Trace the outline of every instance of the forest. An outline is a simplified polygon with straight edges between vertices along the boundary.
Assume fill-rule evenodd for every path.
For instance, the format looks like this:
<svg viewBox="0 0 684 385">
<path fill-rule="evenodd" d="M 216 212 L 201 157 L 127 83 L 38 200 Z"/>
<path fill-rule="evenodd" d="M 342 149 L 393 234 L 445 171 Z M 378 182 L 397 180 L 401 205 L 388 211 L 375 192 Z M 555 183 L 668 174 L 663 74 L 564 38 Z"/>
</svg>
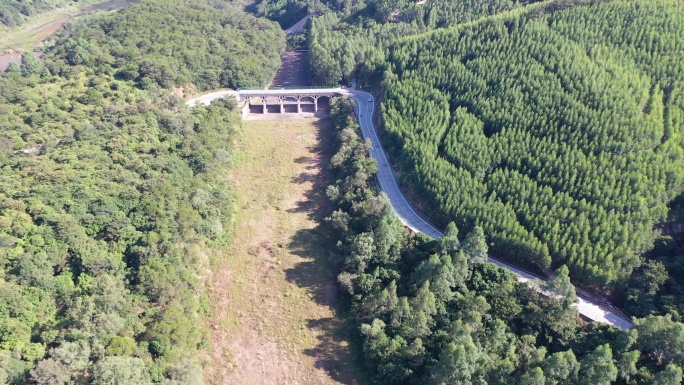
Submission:
<svg viewBox="0 0 684 385">
<path fill-rule="evenodd" d="M 372 0 L 368 1 L 350 0 L 261 0 L 251 7 L 256 14 L 279 22 L 284 29 L 289 27 L 308 13 L 315 12 L 320 16 L 313 18 L 307 32 L 307 38 L 310 68 L 313 76 L 313 83 L 323 85 L 350 82 L 353 78 L 358 82 L 370 82 L 379 70 L 384 69 L 386 48 L 402 37 L 418 34 L 438 28 L 443 28 L 478 19 L 484 16 L 496 14 L 534 1 L 499 0 L 429 1 L 424 4 L 418 4 L 414 1 Z"/>
<path fill-rule="evenodd" d="M 372 384 L 618 384 L 681 385 L 684 342 L 684 249 L 675 230 L 683 215 L 684 11 L 679 0 L 558 0 L 529 5 L 535 1 L 373 1 L 262 0 L 253 11 L 286 27 L 311 10 L 321 11 L 308 28 L 309 57 L 316 83 L 352 82 L 382 84 L 381 134 L 404 186 L 424 213 L 446 231 L 439 241 L 406 231 L 372 180 L 377 164 L 366 155 L 370 143 L 361 139 L 350 100 L 333 99 L 330 117 L 337 131 L 336 152 L 328 165 L 336 181 L 325 189 L 332 208 L 325 224 L 335 239 L 329 251 L 339 262 L 339 296 L 348 309 L 353 339 Z M 241 120 L 233 102 L 222 100 L 189 110 L 180 95 L 218 88 L 263 87 L 273 78 L 286 45 L 284 33 L 276 23 L 240 12 L 220 0 L 148 0 L 115 13 L 92 15 L 62 29 L 41 61 L 28 53 L 0 78 L 0 384 L 201 385 L 205 365 L 227 365 L 197 358 L 210 341 L 202 323 L 212 316 L 203 280 L 215 252 L 229 242 L 236 210 L 224 169 L 234 167 L 232 147 Z M 574 306 L 577 294 L 573 283 L 614 296 L 635 319 L 628 331 L 583 320 Z M 22 23 L 26 15 L 63 4 L 58 0 L 0 4 L 2 23 Z M 486 262 L 489 254 L 536 269 L 552 278 L 546 282 L 520 283 L 512 273 Z"/>
<path fill-rule="evenodd" d="M 536 4 L 463 25 L 401 40 L 390 49 L 381 124 L 386 147 L 402 172 L 402 183 L 411 190 L 426 214 L 443 226 L 452 221 L 465 232 L 481 226 L 489 241 L 491 254 L 547 273 L 566 264 L 573 282 L 609 293 L 630 283 L 632 272 L 643 264 L 643 255 L 653 248 L 659 232 L 653 227 L 667 219 L 668 205 L 684 191 L 684 157 L 682 133 L 684 126 L 684 62 L 684 8 L 675 0 L 621 0 L 563 9 L 553 2 Z M 656 262 L 650 271 L 658 271 L 662 263 Z"/>
<path fill-rule="evenodd" d="M 496 0 L 483 2 L 478 0 L 430 2 L 422 5 L 417 4 L 413 1 L 381 1 L 362 3 L 345 3 L 339 11 L 326 13 L 313 19 L 308 31 L 309 59 L 314 81 L 320 84 L 347 83 L 354 79 L 363 84 L 372 82 L 386 67 L 386 48 L 402 37 L 423 33 L 438 28 L 444 28 L 519 7 L 518 3 L 512 0 Z"/>
<path fill-rule="evenodd" d="M 269 83 L 280 65 L 280 54 L 285 51 L 284 34 L 274 23 L 242 13 L 205 6 L 201 7 L 189 7 L 184 2 L 164 4 L 165 12 L 158 12 L 158 3 L 146 1 L 125 9 L 111 16 L 92 17 L 85 25 L 79 23 L 69 26 L 66 41 L 58 41 L 58 47 L 53 51 L 67 60 L 56 64 L 51 70 L 58 73 L 77 66 L 94 73 L 107 73 L 121 79 L 134 81 L 144 88 L 152 84 L 167 88 L 177 85 L 192 84 L 200 90 L 221 88 L 262 87 Z M 56 65 L 67 66 L 64 70 Z M 131 35 L 130 30 L 139 31 Z"/>
<path fill-rule="evenodd" d="M 211 261 L 212 251 L 226 244 L 234 221 L 234 205 L 224 170 L 232 165 L 231 143 L 241 121 L 233 102 L 221 101 L 190 111 L 169 86 L 193 82 L 196 89 L 262 83 L 273 77 L 286 39 L 276 24 L 241 13 L 216 9 L 199 0 L 150 0 L 119 12 L 87 18 L 60 34 L 58 45 L 39 60 L 25 53 L 22 65 L 12 65 L 0 77 L 0 268 L 0 384 L 203 384 L 202 362 L 197 361 L 197 351 L 208 342 L 201 324 L 209 309 L 202 278 Z"/>
<path fill-rule="evenodd" d="M 634 327 L 626 330 L 604 325 L 579 321 L 577 310 L 572 305 L 577 299 L 566 265 L 557 268 L 553 279 L 537 285 L 546 295 L 526 284 L 518 282 L 512 273 L 486 261 L 489 248 L 483 227 L 475 226 L 463 236 L 453 221 L 447 225 L 444 237 L 438 240 L 407 232 L 394 214 L 386 197 L 374 190 L 375 161 L 366 156 L 370 142 L 361 140 L 350 102 L 339 99 L 333 103 L 332 117 L 337 133 L 337 151 L 329 164 L 337 180 L 325 192 L 335 207 L 327 220 L 337 238 L 336 255 L 343 267 L 338 279 L 349 306 L 365 364 L 372 381 L 379 384 L 536 384 L 631 384 L 676 385 L 682 382 L 682 352 L 684 348 L 684 324 L 674 322 L 670 316 L 651 316 L 634 320 Z"/>
</svg>

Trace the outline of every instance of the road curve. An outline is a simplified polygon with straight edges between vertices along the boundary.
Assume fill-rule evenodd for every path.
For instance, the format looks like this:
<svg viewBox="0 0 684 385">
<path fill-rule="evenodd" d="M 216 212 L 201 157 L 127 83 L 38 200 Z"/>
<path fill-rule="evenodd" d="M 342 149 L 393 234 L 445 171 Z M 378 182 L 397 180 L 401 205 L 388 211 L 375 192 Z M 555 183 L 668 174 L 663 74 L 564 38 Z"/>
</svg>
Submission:
<svg viewBox="0 0 684 385">
<path fill-rule="evenodd" d="M 316 14 L 314 13 L 310 13 L 305 16 L 296 23 L 287 29 L 285 31 L 286 35 L 290 35 L 299 34 L 304 32 L 304 28 L 306 24 L 309 19 L 310 18 Z"/>
<path fill-rule="evenodd" d="M 387 156 L 382 146 L 373 123 L 373 118 L 375 110 L 375 98 L 371 93 L 343 88 L 326 88 L 328 89 L 276 90 L 266 90 L 258 92 L 275 95 L 305 93 L 338 94 L 350 97 L 356 101 L 357 107 L 356 112 L 363 137 L 371 140 L 372 146 L 369 152 L 371 157 L 375 159 L 378 165 L 377 180 L 381 189 L 387 196 L 396 214 L 404 225 L 414 231 L 423 233 L 435 239 L 439 239 L 443 236 L 442 232 L 418 214 L 401 191 L 397 183 L 394 173 Z M 580 314 L 594 321 L 613 325 L 625 329 L 631 328 L 632 324 L 619 310 L 606 302 L 595 301 L 579 294 L 576 306 Z M 192 107 L 198 104 L 208 104 L 213 100 L 221 97 L 230 96 L 239 98 L 240 91 L 219 91 L 188 100 L 187 104 Z M 508 270 L 514 273 L 519 281 L 524 282 L 544 279 L 493 258 L 489 257 L 488 261 Z M 253 93 L 256 91 L 252 90 L 245 92 Z"/>
</svg>

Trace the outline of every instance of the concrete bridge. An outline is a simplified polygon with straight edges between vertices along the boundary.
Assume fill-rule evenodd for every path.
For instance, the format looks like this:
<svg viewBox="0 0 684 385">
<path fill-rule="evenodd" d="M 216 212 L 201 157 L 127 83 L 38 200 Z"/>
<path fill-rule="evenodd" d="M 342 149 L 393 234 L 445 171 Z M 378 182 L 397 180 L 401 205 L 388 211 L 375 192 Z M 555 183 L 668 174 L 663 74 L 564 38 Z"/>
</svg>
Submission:
<svg viewBox="0 0 684 385">
<path fill-rule="evenodd" d="M 296 104 L 297 108 L 295 112 L 302 113 L 302 103 L 312 102 L 314 108 L 314 112 L 317 112 L 319 106 L 318 102 L 319 98 L 325 98 L 329 99 L 336 95 L 340 95 L 339 89 L 313 89 L 309 90 L 303 89 L 292 90 L 284 89 L 271 89 L 269 90 L 242 90 L 238 91 L 238 100 L 246 100 L 248 105 L 262 104 L 262 113 L 267 113 L 267 106 L 274 103 L 279 106 L 279 113 L 285 113 L 285 106 L 288 104 Z M 259 103 L 251 103 L 255 98 Z"/>
<path fill-rule="evenodd" d="M 268 105 L 278 105 L 280 113 L 285 113 L 285 106 L 292 104 L 297 106 L 296 112 L 301 114 L 303 105 L 313 105 L 314 112 L 317 112 L 319 107 L 319 99 L 324 98 L 329 99 L 335 96 L 345 94 L 346 89 L 340 88 L 309 88 L 287 89 L 283 88 L 281 89 L 247 90 L 231 90 L 214 92 L 188 101 L 188 105 L 193 106 L 200 104 L 208 105 L 213 100 L 217 98 L 232 97 L 239 102 L 243 101 L 247 102 L 245 106 L 258 105 L 262 105 L 262 113 L 268 113 Z M 258 103 L 252 103 L 255 99 Z"/>
</svg>

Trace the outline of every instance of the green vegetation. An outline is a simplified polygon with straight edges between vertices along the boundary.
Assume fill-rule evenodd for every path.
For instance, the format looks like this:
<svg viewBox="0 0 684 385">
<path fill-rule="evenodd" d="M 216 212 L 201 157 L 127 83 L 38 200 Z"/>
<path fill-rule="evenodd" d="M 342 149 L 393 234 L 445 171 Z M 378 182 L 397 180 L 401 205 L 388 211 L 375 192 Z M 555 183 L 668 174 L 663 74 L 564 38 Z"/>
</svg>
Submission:
<svg viewBox="0 0 684 385">
<path fill-rule="evenodd" d="M 316 11 L 320 14 L 312 19 L 311 26 L 307 33 L 310 67 L 316 84 L 336 84 L 340 82 L 348 82 L 353 79 L 368 81 L 370 76 L 384 69 L 386 48 L 399 38 L 478 19 L 483 16 L 490 15 L 519 7 L 519 2 L 514 0 L 489 0 L 429 1 L 423 4 L 418 4 L 414 1 L 398 1 L 380 0 L 362 1 L 262 0 L 252 8 L 254 13 L 277 21 L 286 29 L 308 13 Z"/>
<path fill-rule="evenodd" d="M 277 64 L 256 62 L 261 58 L 275 58 L 285 42 L 276 25 L 257 21 L 251 16 L 216 10 L 199 1 L 150 0 L 115 14 L 104 15 L 79 24 L 42 63 L 27 53 L 21 66 L 12 65 L 0 80 L 0 235 L 0 383 L 202 384 L 202 369 L 195 360 L 196 350 L 207 341 L 198 323 L 207 306 L 200 275 L 207 266 L 212 247 L 224 245 L 232 227 L 233 205 L 224 169 L 231 164 L 230 138 L 240 123 L 239 115 L 230 101 L 221 101 L 189 111 L 182 100 L 165 88 L 177 81 L 195 82 L 200 88 L 238 84 L 260 84 L 273 73 Z M 252 54 L 244 53 L 248 42 L 256 41 L 263 32 L 269 40 L 258 46 L 249 45 Z M 190 73 L 201 63 L 205 70 L 199 78 Z M 171 29 L 185 33 L 185 37 L 163 35 Z"/>
<path fill-rule="evenodd" d="M 24 23 L 32 17 L 56 9 L 70 6 L 88 4 L 103 2 L 103 0 L 34 0 L 32 1 L 6 1 L 0 2 L 0 23 L 7 27 L 14 27 Z"/>
<path fill-rule="evenodd" d="M 67 59 L 50 68 L 53 72 L 61 73 L 79 65 L 94 73 L 106 73 L 125 80 L 134 80 L 144 87 L 154 84 L 167 88 L 192 83 L 202 90 L 224 87 L 262 87 L 270 81 L 280 64 L 280 55 L 285 49 L 284 33 L 273 23 L 240 13 L 220 10 L 206 6 L 189 7 L 186 2 L 164 4 L 164 12 L 158 12 L 158 3 L 147 1 L 143 3 L 129 7 L 113 15 L 106 15 L 89 20 L 85 25 L 77 24 L 71 27 L 69 39 L 56 49 L 56 54 Z"/>
<path fill-rule="evenodd" d="M 316 8 L 318 2 L 309 0 L 262 0 L 246 7 L 248 9 L 256 15 L 260 17 L 264 17 L 279 23 L 284 30 L 293 25 L 302 18 L 306 16 L 309 12 Z"/>
<path fill-rule="evenodd" d="M 333 106 L 333 120 L 338 133 L 338 152 L 330 162 L 338 180 L 326 190 L 336 209 L 328 219 L 338 239 L 338 252 L 345 265 L 338 279 L 350 301 L 354 321 L 359 328 L 364 360 L 376 383 L 384 384 L 679 384 L 682 380 L 682 352 L 684 348 L 684 324 L 673 322 L 670 317 L 653 316 L 635 321 L 633 329 L 627 331 L 594 323 L 581 328 L 576 322 L 577 312 L 572 305 L 576 298 L 565 266 L 560 266 L 552 280 L 540 285 L 540 289 L 553 295 L 543 295 L 526 284 L 518 283 L 511 273 L 485 261 L 488 249 L 482 228 L 476 226 L 459 242 L 458 228 L 452 223 L 448 225 L 444 237 L 437 241 L 405 232 L 385 198 L 376 194 L 371 187 L 375 164 L 366 154 L 369 143 L 360 139 L 351 106 L 338 99 Z"/>
<path fill-rule="evenodd" d="M 546 270 L 566 264 L 574 281 L 589 287 L 607 289 L 628 281 L 633 270 L 642 263 L 641 255 L 652 248 L 657 235 L 653 226 L 667 217 L 667 204 L 684 191 L 684 121 L 684 65 L 684 8 L 675 0 L 620 1 L 558 10 L 557 3 L 538 4 L 467 25 L 403 40 L 391 49 L 385 80 L 387 86 L 382 121 L 386 146 L 403 172 L 403 184 L 413 188 L 425 207 L 442 226 L 451 221 L 467 232 L 482 225 L 494 255 Z"/>
<path fill-rule="evenodd" d="M 340 12 L 327 14 L 313 19 L 309 34 L 309 59 L 314 78 L 322 84 L 333 84 L 341 81 L 348 82 L 353 77 L 365 82 L 371 80 L 369 76 L 382 72 L 386 66 L 386 48 L 400 38 L 473 20 L 517 7 L 517 3 L 512 0 L 481 1 L 477 0 L 432 2 L 419 5 L 412 1 L 394 1 L 380 0 L 374 2 L 354 4 L 344 7 Z"/>
<path fill-rule="evenodd" d="M 681 244 L 677 243 L 671 236 L 665 236 L 658 239 L 656 246 L 648 255 L 648 260 L 634 272 L 630 280 L 623 299 L 624 303 L 622 308 L 629 314 L 639 317 L 644 317 L 650 315 L 666 314 L 671 315 L 673 319 L 680 322 L 684 322 L 684 250 Z"/>
</svg>

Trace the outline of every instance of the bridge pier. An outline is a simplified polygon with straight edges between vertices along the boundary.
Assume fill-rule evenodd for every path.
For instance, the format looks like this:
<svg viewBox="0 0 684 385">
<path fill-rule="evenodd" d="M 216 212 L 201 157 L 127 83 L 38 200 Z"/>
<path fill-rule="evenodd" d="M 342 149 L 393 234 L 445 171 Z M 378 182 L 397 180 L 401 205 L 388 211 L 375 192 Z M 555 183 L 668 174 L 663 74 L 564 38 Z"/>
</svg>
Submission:
<svg viewBox="0 0 684 385">
<path fill-rule="evenodd" d="M 336 89 L 322 89 L 320 90 L 314 89 L 310 91 L 308 89 L 292 91 L 292 90 L 279 89 L 277 90 L 253 90 L 237 91 L 237 97 L 241 100 L 247 100 L 250 106 L 259 106 L 259 98 L 261 102 L 261 114 L 269 114 L 269 101 L 271 104 L 271 108 L 279 108 L 278 113 L 283 114 L 288 113 L 287 101 L 291 101 L 296 102 L 296 112 L 301 113 L 308 108 L 309 100 L 313 101 L 314 113 L 319 113 L 319 107 L 318 102 L 321 97 L 332 98 L 334 95 L 342 93 Z M 258 114 L 258 107 L 255 107 L 256 111 Z M 276 97 L 278 101 L 276 106 Z"/>
</svg>

